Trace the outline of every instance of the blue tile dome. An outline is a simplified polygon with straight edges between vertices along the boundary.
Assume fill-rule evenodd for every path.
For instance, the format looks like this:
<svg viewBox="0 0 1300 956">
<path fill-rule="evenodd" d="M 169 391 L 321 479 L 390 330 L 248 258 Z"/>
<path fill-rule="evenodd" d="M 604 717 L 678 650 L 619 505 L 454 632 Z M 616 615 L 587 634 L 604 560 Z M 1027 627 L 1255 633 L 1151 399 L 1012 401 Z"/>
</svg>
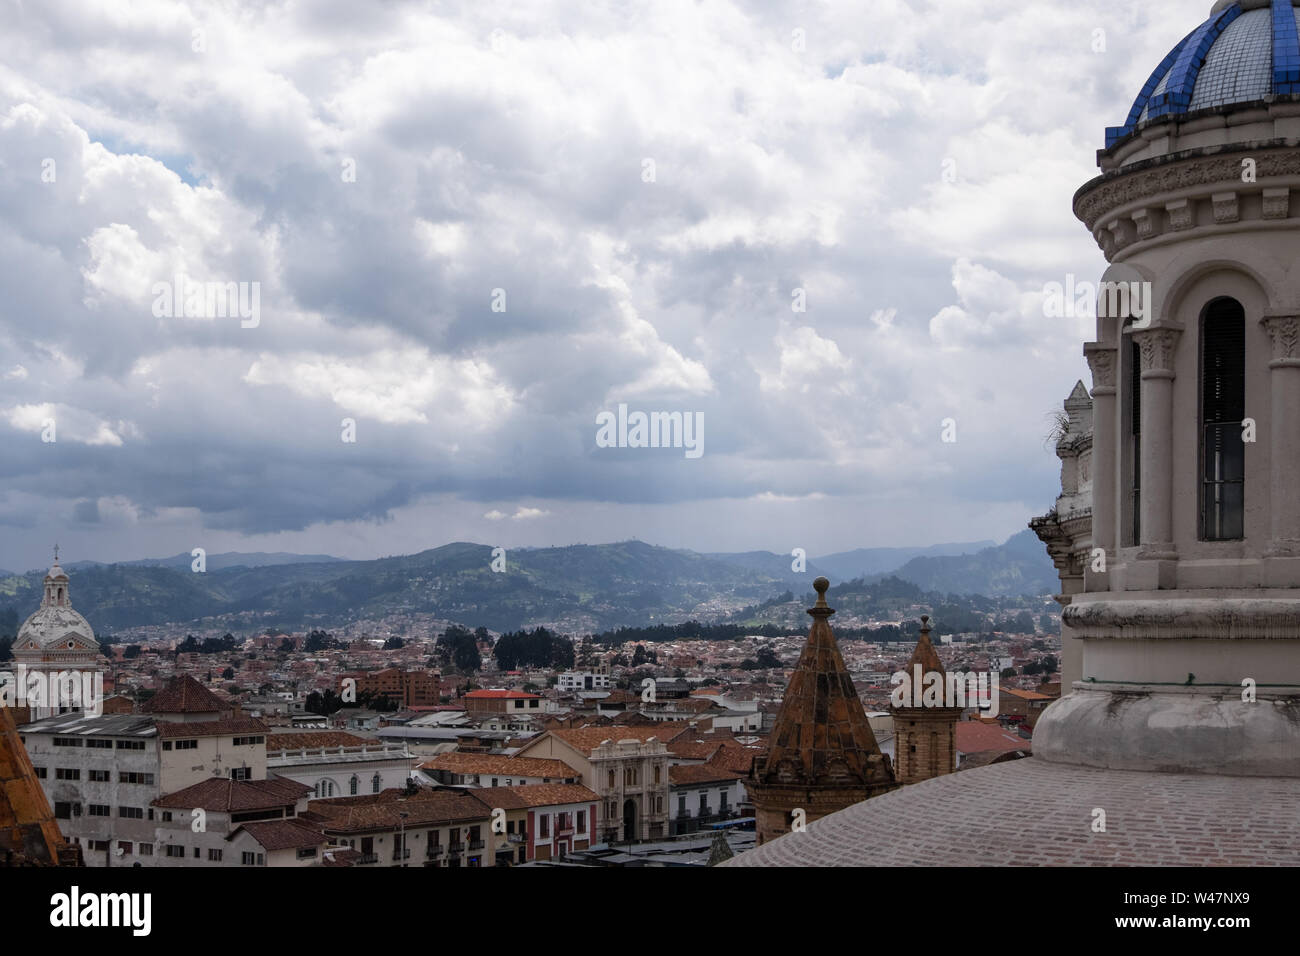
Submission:
<svg viewBox="0 0 1300 956">
<path fill-rule="evenodd" d="M 1300 12 L 1291 0 L 1218 0 L 1207 20 L 1190 33 L 1161 61 L 1139 93 L 1123 126 L 1106 129 L 1107 150 L 1145 123 L 1195 112 L 1266 100 L 1276 96 L 1300 93 Z"/>
</svg>

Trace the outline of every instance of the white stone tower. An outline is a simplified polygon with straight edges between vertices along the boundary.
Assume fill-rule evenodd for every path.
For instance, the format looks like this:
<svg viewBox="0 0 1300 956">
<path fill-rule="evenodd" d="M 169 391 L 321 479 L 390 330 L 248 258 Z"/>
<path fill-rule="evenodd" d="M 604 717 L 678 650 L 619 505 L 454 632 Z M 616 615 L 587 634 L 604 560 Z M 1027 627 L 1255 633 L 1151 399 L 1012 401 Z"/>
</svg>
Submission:
<svg viewBox="0 0 1300 956">
<path fill-rule="evenodd" d="M 1099 299 L 1096 341 L 1084 346 L 1093 377 L 1092 546 L 1105 561 L 1088 561 L 1082 586 L 1063 613 L 1066 637 L 1081 642 L 1081 681 L 1037 723 L 1033 745 L 1036 758 L 1100 767 L 1265 776 L 1300 776 L 1300 94 L 1300 13 L 1289 0 L 1217 2 L 1210 16 L 1160 63 L 1122 126 L 1107 131 L 1107 147 L 1098 154 L 1102 174 L 1076 193 L 1075 212 L 1094 234 L 1109 263 Z"/>
</svg>

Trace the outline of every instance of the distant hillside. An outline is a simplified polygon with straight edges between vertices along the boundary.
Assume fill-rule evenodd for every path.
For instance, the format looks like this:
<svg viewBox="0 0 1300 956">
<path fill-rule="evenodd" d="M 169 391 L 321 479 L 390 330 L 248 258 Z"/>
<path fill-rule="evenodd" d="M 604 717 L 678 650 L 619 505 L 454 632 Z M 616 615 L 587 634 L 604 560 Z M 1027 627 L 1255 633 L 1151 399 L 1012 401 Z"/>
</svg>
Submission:
<svg viewBox="0 0 1300 956">
<path fill-rule="evenodd" d="M 711 559 L 721 561 L 735 566 L 758 572 L 773 578 L 784 581 L 792 587 L 806 589 L 811 588 L 811 583 L 816 577 L 824 575 L 834 583 L 841 577 L 809 559 L 805 559 L 805 570 L 801 572 L 793 571 L 792 566 L 795 559 L 793 555 L 785 555 L 762 551 L 741 553 L 711 553 L 703 556 Z"/>
<path fill-rule="evenodd" d="M 596 633 L 614 628 L 732 619 L 743 609 L 766 620 L 784 614 L 801 624 L 813 578 L 822 573 L 837 583 L 847 580 L 823 558 L 810 561 L 804 574 L 791 572 L 791 557 L 765 552 L 708 555 L 633 542 L 508 551 L 504 573 L 492 571 L 492 546 L 461 542 L 410 555 L 352 562 L 323 556 L 230 553 L 207 556 L 207 573 L 193 573 L 188 553 L 157 561 L 73 566 L 71 589 L 74 604 L 101 634 L 146 625 L 175 624 L 198 627 L 200 622 L 233 630 L 330 628 L 354 620 L 407 612 L 502 631 L 545 624 L 576 633 Z M 927 592 L 1000 596 L 1055 593 L 1058 583 L 1044 549 L 1027 530 L 1002 545 L 959 556 L 914 557 L 893 574 Z M 11 608 L 22 621 L 40 605 L 43 570 L 0 577 L 0 613 Z M 882 606 L 878 586 L 861 610 Z M 805 598 L 776 601 L 787 590 Z M 876 553 L 926 549 L 876 549 Z"/>
<path fill-rule="evenodd" d="M 1011 537 L 1004 544 L 983 549 L 974 554 L 914 558 L 893 572 L 894 576 L 913 583 L 925 590 L 951 594 L 1001 596 L 1055 594 L 1060 588 L 1059 577 L 1043 545 L 1031 530 L 1027 529 Z"/>
<path fill-rule="evenodd" d="M 329 626 L 353 619 L 402 612 L 424 613 L 469 625 L 505 630 L 543 622 L 568 622 L 573 628 L 598 630 L 653 621 L 673 622 L 763 600 L 785 588 L 783 580 L 690 552 L 665 549 L 634 541 L 614 544 L 508 551 L 504 573 L 492 571 L 492 546 L 459 542 L 413 555 L 366 561 L 342 561 L 215 568 L 210 555 L 207 574 L 192 573 L 187 555 L 182 569 L 135 563 L 85 566 L 74 571 L 71 589 L 74 604 L 96 628 L 105 631 L 152 624 L 187 623 L 220 615 L 239 615 L 230 626 L 299 628 L 310 625 Z M 43 570 L 0 580 L 0 609 L 12 606 L 23 619 L 39 605 Z"/>
<path fill-rule="evenodd" d="M 263 553 L 225 552 L 205 555 L 206 570 L 215 571 L 235 567 L 252 568 L 296 564 L 321 563 L 342 563 L 347 559 L 321 554 L 299 554 L 283 552 Z M 116 562 L 123 565 L 137 567 L 150 566 L 165 567 L 189 572 L 194 559 L 190 553 L 185 552 L 169 557 Z M 86 567 L 103 566 L 102 562 L 79 562 L 68 566 L 69 570 Z M 0 572 L 0 577 L 5 576 L 5 572 Z"/>
<path fill-rule="evenodd" d="M 972 554 L 997 544 L 993 540 L 969 543 L 950 543 L 934 545 L 929 547 L 901 548 L 864 548 L 818 557 L 814 560 L 831 580 L 848 580 L 891 572 L 913 558 Z"/>
</svg>

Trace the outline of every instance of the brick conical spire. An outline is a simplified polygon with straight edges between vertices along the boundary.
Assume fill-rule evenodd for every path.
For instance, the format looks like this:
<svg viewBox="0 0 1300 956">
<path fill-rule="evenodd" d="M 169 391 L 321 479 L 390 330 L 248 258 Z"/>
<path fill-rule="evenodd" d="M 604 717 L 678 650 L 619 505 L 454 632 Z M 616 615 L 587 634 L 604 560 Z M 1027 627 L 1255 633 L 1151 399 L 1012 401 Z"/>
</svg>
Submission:
<svg viewBox="0 0 1300 956">
<path fill-rule="evenodd" d="M 807 822 L 892 788 L 895 784 L 890 762 L 881 753 L 828 621 L 833 612 L 824 599 L 830 582 L 822 576 L 813 583 L 818 595 L 816 605 L 807 611 L 813 618 L 806 644 L 788 686 L 772 732 L 767 753 L 755 759 L 749 787 L 759 818 L 760 843 L 790 829 L 793 811 L 802 810 Z"/>
<path fill-rule="evenodd" d="M 908 663 L 907 672 L 912 675 L 916 666 L 920 665 L 922 673 L 935 672 L 941 675 L 947 674 L 930 639 L 931 630 L 928 615 L 922 615 L 921 620 L 920 636 L 916 647 Z"/>
<path fill-rule="evenodd" d="M 7 707 L 0 707 L 0 865 L 8 866 L 17 865 L 81 865 L 79 848 L 66 844 Z"/>
</svg>

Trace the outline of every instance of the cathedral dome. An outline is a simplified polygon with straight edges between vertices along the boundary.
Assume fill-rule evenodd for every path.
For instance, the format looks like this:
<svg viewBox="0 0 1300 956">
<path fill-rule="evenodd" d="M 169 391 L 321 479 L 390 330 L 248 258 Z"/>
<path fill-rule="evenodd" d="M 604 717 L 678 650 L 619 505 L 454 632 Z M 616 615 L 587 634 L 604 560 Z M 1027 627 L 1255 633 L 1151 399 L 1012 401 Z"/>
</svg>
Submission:
<svg viewBox="0 0 1300 956">
<path fill-rule="evenodd" d="M 44 580 L 44 594 L 40 608 L 23 623 L 14 642 L 13 649 L 25 657 L 33 653 L 51 650 L 98 650 L 91 626 L 84 617 L 71 606 L 69 592 L 69 577 L 56 560 Z"/>
<path fill-rule="evenodd" d="M 1291 0 L 1219 0 L 1206 20 L 1176 45 L 1154 70 L 1136 98 L 1123 125 L 1106 129 L 1106 146 L 1108 150 L 1148 125 L 1264 105 L 1300 92 L 1300 11 Z"/>
</svg>

